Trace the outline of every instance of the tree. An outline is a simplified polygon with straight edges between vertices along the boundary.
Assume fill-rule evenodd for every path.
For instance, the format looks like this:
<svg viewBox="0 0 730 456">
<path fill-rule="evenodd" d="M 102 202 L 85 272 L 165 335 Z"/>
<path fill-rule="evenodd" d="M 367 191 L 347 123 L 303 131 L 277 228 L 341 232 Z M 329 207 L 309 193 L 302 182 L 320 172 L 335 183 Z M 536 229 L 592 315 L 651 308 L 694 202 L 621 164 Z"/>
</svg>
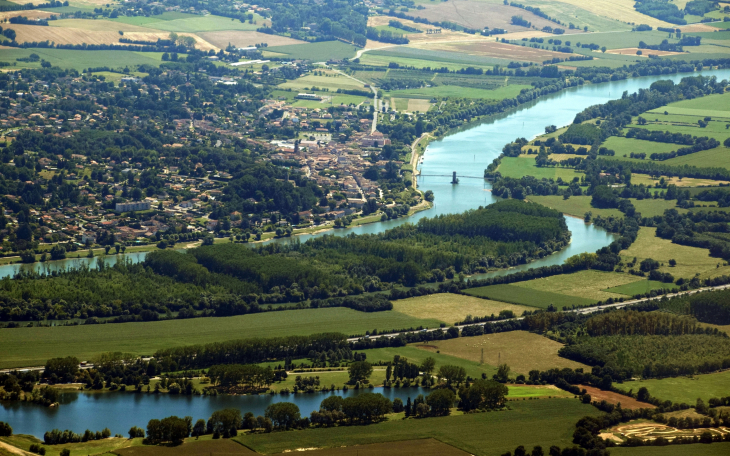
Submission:
<svg viewBox="0 0 730 456">
<path fill-rule="evenodd" d="M 373 371 L 372 365 L 366 361 L 359 361 L 351 364 L 348 369 L 349 376 L 350 378 L 349 383 L 354 384 L 360 381 L 367 381 L 370 376 L 372 375 Z"/>
<path fill-rule="evenodd" d="M 431 357 L 427 357 L 422 363 L 420 367 L 423 372 L 425 378 L 431 375 L 435 368 L 435 359 Z"/>
<path fill-rule="evenodd" d="M 505 363 L 506 364 L 501 364 L 498 368 L 498 372 L 493 377 L 495 380 L 501 383 L 507 383 L 509 380 L 509 376 L 510 370 L 509 366 Z"/>
<path fill-rule="evenodd" d="M 192 431 L 192 436 L 198 437 L 205 434 L 206 432 L 206 424 L 204 419 L 199 419 L 195 424 Z"/>
<path fill-rule="evenodd" d="M 136 426 L 133 426 L 129 431 L 129 438 L 132 439 L 140 437 L 143 438 L 145 437 L 145 433 L 144 430 Z"/>
<path fill-rule="evenodd" d="M 281 402 L 269 405 L 265 411 L 265 417 L 271 420 L 275 427 L 280 428 L 287 429 L 293 426 L 301 417 L 299 407 L 295 404 L 288 402 Z"/>
<path fill-rule="evenodd" d="M 207 429 L 209 432 L 218 433 L 227 436 L 232 428 L 240 428 L 242 421 L 240 410 L 231 408 L 227 408 L 213 413 L 207 423 Z"/>
<path fill-rule="evenodd" d="M 647 388 L 646 387 L 642 387 L 638 390 L 637 395 L 637 400 L 641 402 L 648 402 L 650 398 L 650 395 Z"/>
<path fill-rule="evenodd" d="M 450 409 L 453 405 L 456 397 L 453 391 L 447 388 L 442 388 L 433 392 L 427 396 L 426 401 L 431 410 L 431 414 L 438 416 L 444 416 L 449 415 Z"/>
<path fill-rule="evenodd" d="M 0 437 L 7 437 L 12 436 L 12 434 L 13 430 L 9 424 L 4 422 L 0 422 Z"/>
<path fill-rule="evenodd" d="M 466 378 L 466 373 L 465 368 L 453 365 L 444 365 L 439 368 L 438 376 L 446 381 L 449 386 L 453 383 L 457 384 L 463 382 Z"/>
</svg>

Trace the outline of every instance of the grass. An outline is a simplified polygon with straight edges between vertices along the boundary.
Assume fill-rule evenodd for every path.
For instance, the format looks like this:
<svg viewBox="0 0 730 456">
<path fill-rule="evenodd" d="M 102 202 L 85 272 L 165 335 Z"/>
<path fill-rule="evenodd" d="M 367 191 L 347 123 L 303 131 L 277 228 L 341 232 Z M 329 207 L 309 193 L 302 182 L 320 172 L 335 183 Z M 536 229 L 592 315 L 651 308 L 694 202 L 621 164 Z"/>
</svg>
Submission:
<svg viewBox="0 0 730 456">
<path fill-rule="evenodd" d="M 353 45 L 337 41 L 327 41 L 322 42 L 281 46 L 266 47 L 267 51 L 284 54 L 289 58 L 317 61 L 325 61 L 331 59 L 341 59 L 354 57 L 358 48 Z"/>
<path fill-rule="evenodd" d="M 660 447 L 655 446 L 637 447 L 630 448 L 626 447 L 621 447 L 611 448 L 611 454 L 617 456 L 684 456 L 688 455 L 697 456 L 725 456 L 730 453 L 730 442 L 721 442 L 723 443 L 703 444 L 681 445 L 672 445 Z"/>
<path fill-rule="evenodd" d="M 574 399 L 544 399 L 540 400 L 511 402 L 508 411 L 423 419 L 391 420 L 367 426 L 349 426 L 271 434 L 260 434 L 240 436 L 234 439 L 260 453 L 275 453 L 302 448 L 333 448 L 382 442 L 395 442 L 414 439 L 433 438 L 475 455 L 493 455 L 513 450 L 518 445 L 529 447 L 540 444 L 545 448 L 552 445 L 565 446 L 571 445 L 575 422 L 584 415 L 597 415 L 599 411 Z"/>
<path fill-rule="evenodd" d="M 595 216 L 600 215 L 605 218 L 612 216 L 617 217 L 623 217 L 623 214 L 617 209 L 602 209 L 591 207 L 591 196 L 573 196 L 566 200 L 561 195 L 549 195 L 545 196 L 537 195 L 530 195 L 527 199 L 532 202 L 536 202 L 564 213 L 578 217 L 583 218 L 585 213 L 590 211 Z"/>
<path fill-rule="evenodd" d="M 621 298 L 618 294 L 605 291 L 605 289 L 641 280 L 641 278 L 632 275 L 592 270 L 586 270 L 572 273 L 515 283 L 514 286 L 542 292 L 548 292 L 581 298 L 594 301 L 604 301 L 610 298 Z"/>
<path fill-rule="evenodd" d="M 506 363 L 511 369 L 513 375 L 517 373 L 526 374 L 535 369 L 543 371 L 553 368 L 587 368 L 584 364 L 565 359 L 558 356 L 558 350 L 564 345 L 540 335 L 524 331 L 512 331 L 474 337 L 450 339 L 441 341 L 431 341 L 426 345 L 421 345 L 426 351 L 439 351 L 443 354 L 465 359 L 476 363 L 480 362 L 483 354 L 485 363 L 495 366 Z"/>
<path fill-rule="evenodd" d="M 108 453 L 122 448 L 142 445 L 142 438 L 136 438 L 132 440 L 125 438 L 112 438 L 101 440 L 75 443 L 55 445 L 46 445 L 40 440 L 33 436 L 21 434 L 17 434 L 9 437 L 1 437 L 0 441 L 7 443 L 23 450 L 28 451 L 31 444 L 39 444 L 46 448 L 46 455 L 53 456 L 58 456 L 63 449 L 69 449 L 72 454 L 99 454 Z"/>
<path fill-rule="evenodd" d="M 668 38 L 668 34 L 664 32 L 654 30 L 654 31 L 623 33 L 594 33 L 572 37 L 571 43 L 593 43 L 602 47 L 604 46 L 608 49 L 615 49 L 634 48 L 638 47 L 640 40 L 648 44 L 659 44 L 666 39 L 671 43 L 676 43 L 680 40 Z"/>
<path fill-rule="evenodd" d="M 722 167 L 730 169 L 730 148 L 720 146 L 720 147 L 666 160 L 663 163 L 671 165 L 680 166 L 686 165 L 702 167 Z"/>
<path fill-rule="evenodd" d="M 303 335 L 324 332 L 342 332 L 346 334 L 363 334 L 368 330 L 378 329 L 382 331 L 420 326 L 437 327 L 440 322 L 434 319 L 419 319 L 393 311 L 372 313 L 363 313 L 344 308 L 326 308 L 282 311 L 227 317 L 116 324 L 22 328 L 0 331 L 0 345 L 3 349 L 0 368 L 42 365 L 48 358 L 74 355 L 81 359 L 88 359 L 102 352 L 117 351 L 139 354 L 151 354 L 159 348 L 246 338 L 269 337 L 280 335 Z"/>
<path fill-rule="evenodd" d="M 629 156 L 631 152 L 640 153 L 647 153 L 647 158 L 653 153 L 668 153 L 674 151 L 683 146 L 675 144 L 648 141 L 622 137 L 613 136 L 608 138 L 601 146 L 615 150 L 617 156 L 622 156 L 625 154 Z"/>
<path fill-rule="evenodd" d="M 609 288 L 606 290 L 607 292 L 621 294 L 629 296 L 633 296 L 637 294 L 643 294 L 651 291 L 652 290 L 666 288 L 674 288 L 674 284 L 650 280 L 640 280 L 635 282 Z"/>
<path fill-rule="evenodd" d="M 186 15 L 187 17 L 169 20 L 164 20 L 144 23 L 145 27 L 172 32 L 189 32 L 193 33 L 198 32 L 221 31 L 233 30 L 240 31 L 253 31 L 262 26 L 261 22 L 263 18 L 258 17 L 258 24 L 251 24 L 242 22 L 219 16 L 210 15 L 204 16 L 190 15 Z"/>
<path fill-rule="evenodd" d="M 360 58 L 360 63 L 364 65 L 375 66 L 387 66 L 390 62 L 397 63 L 402 66 L 413 67 L 419 69 L 425 68 L 444 67 L 452 71 L 461 69 L 467 66 L 471 66 L 477 68 L 488 69 L 492 69 L 494 65 L 483 65 L 475 64 L 469 65 L 465 63 L 428 60 L 424 59 L 401 57 L 393 57 L 385 55 L 376 55 L 371 52 L 366 52 Z"/>
<path fill-rule="evenodd" d="M 670 114 L 706 116 L 717 116 L 730 118 L 730 92 L 723 94 L 714 94 L 703 97 L 679 101 L 660 108 L 655 109 L 649 112 L 658 113 L 662 113 L 667 110 Z M 712 36 L 721 35 L 725 33 L 711 33 Z M 728 35 L 730 38 L 730 31 Z"/>
<path fill-rule="evenodd" d="M 413 344 L 402 347 L 370 349 L 362 351 L 366 354 L 368 362 L 378 363 L 379 362 L 392 362 L 395 355 L 407 358 L 409 361 L 420 365 L 425 359 L 430 357 L 434 359 L 436 363 L 436 370 L 443 365 L 454 365 L 462 367 L 466 370 L 467 375 L 473 378 L 481 378 L 482 374 L 486 374 L 488 378 L 497 373 L 496 365 L 492 365 L 487 363 L 481 365 L 478 361 L 474 361 L 442 353 L 438 353 L 434 350 L 427 349 L 431 343 L 425 343 L 423 344 Z"/>
<path fill-rule="evenodd" d="M 694 405 L 698 397 L 707 403 L 710 398 L 727 396 L 730 386 L 730 371 L 687 377 L 642 380 L 624 383 L 622 388 L 627 390 L 632 388 L 636 391 L 643 386 L 647 388 L 650 394 L 663 400 L 670 400 L 676 403 L 685 403 Z"/>
<path fill-rule="evenodd" d="M 640 261 L 647 258 L 652 258 L 664 264 L 658 270 L 670 273 L 676 278 L 682 277 L 691 278 L 697 273 L 705 273 L 714 272 L 721 260 L 709 256 L 709 250 L 675 244 L 668 240 L 656 237 L 656 228 L 646 227 L 641 227 L 636 240 L 628 249 L 620 252 L 625 261 L 630 261 L 635 257 Z M 669 259 L 675 259 L 677 263 L 676 267 L 668 267 Z"/>
<path fill-rule="evenodd" d="M 371 51 L 365 54 L 369 56 L 378 56 L 387 58 L 386 62 L 392 62 L 399 63 L 399 58 L 415 59 L 432 62 L 429 66 L 438 68 L 448 63 L 461 64 L 462 67 L 470 66 L 475 67 L 480 66 L 507 65 L 510 60 L 499 58 L 476 55 L 472 55 L 462 52 L 455 51 L 423 49 L 405 46 L 399 46 L 393 48 Z"/>
<path fill-rule="evenodd" d="M 133 68 L 139 65 L 146 64 L 158 66 L 162 63 L 161 57 L 163 53 L 126 51 L 117 50 L 113 51 L 99 51 L 32 48 L 34 49 L 4 49 L 0 56 L 0 61 L 8 62 L 12 65 L 17 64 L 17 68 L 40 68 L 40 62 L 19 62 L 15 59 L 26 57 L 33 53 L 37 54 L 40 58 L 50 62 L 54 66 L 79 70 L 91 67 L 98 67 L 105 66 L 117 69 L 126 67 Z M 14 70 L 15 66 L 7 68 Z"/>
<path fill-rule="evenodd" d="M 463 291 L 467 294 L 490 299 L 546 309 L 551 303 L 560 310 L 563 306 L 572 307 L 581 307 L 595 304 L 595 300 L 565 295 L 548 291 L 540 291 L 511 284 L 505 285 L 495 285 L 473 288 Z"/>
<path fill-rule="evenodd" d="M 462 321 L 469 315 L 481 317 L 491 315 L 498 315 L 501 310 L 512 310 L 516 315 L 520 315 L 526 310 L 534 310 L 529 307 L 482 299 L 471 296 L 446 293 L 440 293 L 394 301 L 394 311 L 416 318 L 423 319 L 429 318 L 438 320 L 450 325 L 458 321 Z"/>
<path fill-rule="evenodd" d="M 552 387 L 546 387 L 522 385 L 508 385 L 509 391 L 507 397 L 511 399 L 515 398 L 540 397 L 550 396 L 555 397 L 571 397 L 574 395 L 569 392 Z"/>
<path fill-rule="evenodd" d="M 579 173 L 570 168 L 554 167 L 537 167 L 535 164 L 535 155 L 521 155 L 518 157 L 504 157 L 498 169 L 502 176 L 507 177 L 519 178 L 526 175 L 530 175 L 540 179 L 544 178 L 553 179 L 561 178 L 565 181 L 570 182 L 576 177 L 584 176 L 584 173 Z"/>
<path fill-rule="evenodd" d="M 452 85 L 443 85 L 434 87 L 427 87 L 416 89 L 401 90 L 389 92 L 390 96 L 402 98 L 419 98 L 430 99 L 436 97 L 448 97 L 465 98 L 502 100 L 508 98 L 513 98 L 520 94 L 521 89 L 530 87 L 523 85 L 510 85 L 492 90 L 488 90 L 479 88 L 463 87 Z"/>
<path fill-rule="evenodd" d="M 286 88 L 290 88 L 301 91 L 314 86 L 318 88 L 327 88 L 334 92 L 339 89 L 371 91 L 358 82 L 348 77 L 341 74 L 329 71 L 324 71 L 325 75 L 315 75 L 311 73 L 297 79 L 279 85 L 279 87 Z"/>
</svg>

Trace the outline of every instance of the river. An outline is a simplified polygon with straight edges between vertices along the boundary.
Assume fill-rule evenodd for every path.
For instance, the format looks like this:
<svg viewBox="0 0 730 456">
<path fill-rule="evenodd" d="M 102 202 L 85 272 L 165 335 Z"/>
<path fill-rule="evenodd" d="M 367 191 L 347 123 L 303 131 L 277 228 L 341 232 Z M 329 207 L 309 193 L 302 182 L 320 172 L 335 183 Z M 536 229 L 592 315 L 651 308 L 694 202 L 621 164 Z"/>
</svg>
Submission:
<svg viewBox="0 0 730 456">
<path fill-rule="evenodd" d="M 503 146 L 518 137 L 533 138 L 543 133 L 546 125 L 562 126 L 571 123 L 577 113 L 589 106 L 619 98 L 624 91 L 635 92 L 660 79 L 671 79 L 677 82 L 688 75 L 661 75 L 572 88 L 520 106 L 511 111 L 448 135 L 428 146 L 421 169 L 424 175 L 446 175 L 450 177 L 419 177 L 419 188 L 434 191 L 435 201 L 432 209 L 420 212 L 411 217 L 327 232 L 336 235 L 378 233 L 401 224 L 441 214 L 460 212 L 498 201 L 491 195 L 489 183 L 481 179 L 472 179 L 467 176 L 482 176 L 484 170 L 500 153 Z M 0 421 L 9 422 L 16 432 L 41 436 L 45 431 L 57 428 L 82 432 L 87 428 L 95 431 L 107 426 L 115 433 L 124 433 L 133 425 L 144 426 L 149 419 L 175 415 L 207 418 L 213 410 L 232 406 L 259 414 L 271 401 L 280 400 L 283 396 L 246 396 L 207 398 L 167 396 L 81 393 L 73 395 L 74 399 L 56 410 L 25 403 L 3 403 L 0 409 Z M 567 216 L 566 221 L 572 233 L 572 241 L 566 249 L 518 268 L 479 275 L 478 278 L 508 273 L 518 269 L 560 264 L 568 257 L 584 252 L 593 252 L 613 241 L 612 235 L 579 219 Z M 68 260 L 41 264 L 0 266 L 0 277 L 10 276 L 27 267 L 40 271 L 68 268 L 99 261 L 98 257 L 93 259 Z M 305 415 L 316 408 L 324 396 L 320 394 L 308 395 L 299 394 L 284 398 L 297 404 Z M 730 70 L 702 71 L 723 80 L 730 78 Z M 384 390 L 389 394 L 418 395 L 407 390 Z M 459 185 L 452 185 L 450 176 L 454 170 L 461 177 Z M 142 261 L 144 254 L 125 255 L 134 261 Z M 297 240 L 304 241 L 317 235 L 296 235 Z M 281 239 L 268 242 L 292 242 L 294 239 Z"/>
</svg>

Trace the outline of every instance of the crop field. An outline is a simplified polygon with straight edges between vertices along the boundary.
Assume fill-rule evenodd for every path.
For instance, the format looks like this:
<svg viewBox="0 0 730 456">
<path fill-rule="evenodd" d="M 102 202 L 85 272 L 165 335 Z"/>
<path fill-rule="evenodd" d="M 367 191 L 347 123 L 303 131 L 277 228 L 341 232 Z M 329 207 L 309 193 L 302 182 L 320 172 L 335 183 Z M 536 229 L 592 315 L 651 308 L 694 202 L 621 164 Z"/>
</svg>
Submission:
<svg viewBox="0 0 730 456">
<path fill-rule="evenodd" d="M 269 434 L 242 435 L 234 438 L 259 453 L 274 453 L 301 448 L 336 448 L 347 446 L 389 442 L 391 447 L 398 448 L 400 455 L 411 447 L 399 447 L 399 442 L 416 439 L 433 438 L 472 454 L 490 456 L 513 450 L 518 444 L 530 448 L 539 444 L 545 448 L 555 444 L 562 447 L 570 445 L 577 420 L 586 415 L 598 415 L 598 411 L 592 406 L 583 404 L 574 399 L 543 399 L 530 401 L 518 401 L 510 403 L 512 409 L 507 411 L 432 418 L 421 420 L 393 420 L 367 426 L 348 426 Z"/>
<path fill-rule="evenodd" d="M 592 270 L 586 270 L 568 274 L 541 278 L 512 284 L 514 286 L 542 292 L 549 292 L 596 301 L 604 301 L 610 298 L 621 298 L 621 295 L 605 291 L 605 289 L 638 281 L 643 279 L 632 275 Z"/>
<path fill-rule="evenodd" d="M 669 272 L 676 278 L 682 277 L 691 278 L 697 273 L 707 272 L 716 268 L 723 261 L 709 256 L 709 250 L 675 244 L 668 240 L 656 237 L 656 228 L 646 227 L 641 227 L 636 241 L 626 250 L 621 251 L 620 255 L 626 260 L 630 261 L 635 257 L 640 261 L 647 258 L 651 258 L 664 264 L 658 269 L 662 272 Z M 678 264 L 674 267 L 669 267 L 667 262 L 671 259 L 675 259 Z"/>
<path fill-rule="evenodd" d="M 575 7 L 582 8 L 596 15 L 622 22 L 628 23 L 647 24 L 657 28 L 659 26 L 668 27 L 672 25 L 665 22 L 643 14 L 635 10 L 633 0 L 598 0 L 587 2 L 580 0 L 560 0 L 560 3 L 564 3 Z"/>
<path fill-rule="evenodd" d="M 699 397 L 707 403 L 710 398 L 727 396 L 727 392 L 730 391 L 730 371 L 701 375 L 697 375 L 690 377 L 681 377 L 657 379 L 648 379 L 629 382 L 624 383 L 623 389 L 632 389 L 636 391 L 643 386 L 647 388 L 650 394 L 663 400 L 670 400 L 677 403 L 681 403 L 694 404 Z"/>
<path fill-rule="evenodd" d="M 329 88 L 333 93 L 338 89 L 370 91 L 364 85 L 346 76 L 336 72 L 323 70 L 324 75 L 315 75 L 311 73 L 297 79 L 279 85 L 279 87 L 296 89 L 300 90 L 314 86 L 321 88 Z"/>
<path fill-rule="evenodd" d="M 563 306 L 571 307 L 575 306 L 579 307 L 588 306 L 595 304 L 596 300 L 572 296 L 546 291 L 537 290 L 519 286 L 516 284 L 501 284 L 482 287 L 478 287 L 464 290 L 464 293 L 474 296 L 490 299 L 546 309 L 552 304 L 561 310 Z"/>
<path fill-rule="evenodd" d="M 512 310 L 516 315 L 520 315 L 526 310 L 535 310 L 529 307 L 484 299 L 463 295 L 447 293 L 436 294 L 393 301 L 394 311 L 420 319 L 435 319 L 451 325 L 458 321 L 462 321 L 469 315 L 476 317 L 480 317 L 499 314 L 501 310 Z"/>
<path fill-rule="evenodd" d="M 412 15 L 434 21 L 449 21 L 468 28 L 481 29 L 485 27 L 494 28 L 501 28 L 511 32 L 528 30 L 524 27 L 511 25 L 511 16 L 521 16 L 539 29 L 555 24 L 525 10 L 518 8 L 501 4 L 493 4 L 489 5 L 477 0 L 453 0 L 448 2 L 430 3 L 424 4 L 425 9 L 411 12 Z"/>
<path fill-rule="evenodd" d="M 612 404 L 616 404 L 620 403 L 623 409 L 657 408 L 654 405 L 646 403 L 640 402 L 630 396 L 626 396 L 615 392 L 602 390 L 595 387 L 584 385 L 576 385 L 585 390 L 591 397 L 592 401 L 605 401 Z"/>
<path fill-rule="evenodd" d="M 425 43 L 414 45 L 424 49 L 451 52 L 475 56 L 500 59 L 512 61 L 521 61 L 539 63 L 555 58 L 566 58 L 573 54 L 568 54 L 524 46 L 493 41 L 478 41 L 476 42 L 458 42 L 454 43 L 446 42 Z"/>
<path fill-rule="evenodd" d="M 228 317 L 131 323 L 107 325 L 93 325 L 23 328 L 17 331 L 0 331 L 0 341 L 3 351 L 0 367 L 18 367 L 42 364 L 49 358 L 73 355 L 85 359 L 106 351 L 118 351 L 136 354 L 150 354 L 159 348 L 237 339 L 261 337 L 270 337 L 274 335 L 301 335 L 336 331 L 348 334 L 363 334 L 368 330 L 378 329 L 382 331 L 420 326 L 437 327 L 440 322 L 434 319 L 418 319 L 393 311 L 366 313 L 344 308 L 328 308 L 280 311 Z"/>
<path fill-rule="evenodd" d="M 358 48 L 352 45 L 336 41 L 321 42 L 281 46 L 273 46 L 267 47 L 267 51 L 284 54 L 289 58 L 295 59 L 312 60 L 317 62 L 332 59 L 337 59 L 350 58 L 354 57 Z"/>
<path fill-rule="evenodd" d="M 649 280 L 640 280 L 635 282 L 609 288 L 604 291 L 621 294 L 629 296 L 646 293 L 652 290 L 667 288 L 674 288 L 674 285 L 657 281 Z"/>
<path fill-rule="evenodd" d="M 16 63 L 18 68 L 40 68 L 40 62 L 17 62 L 16 58 L 27 58 L 30 54 L 35 53 L 55 66 L 80 70 L 91 67 L 98 67 L 105 66 L 117 69 L 127 66 L 132 67 L 143 64 L 158 66 L 161 62 L 162 53 L 155 53 L 127 51 L 90 51 L 55 49 L 27 49 L 0 47 L 0 61 L 6 61 L 12 64 Z"/>
<path fill-rule="evenodd" d="M 624 48 L 608 50 L 606 53 L 611 54 L 633 56 L 644 58 L 648 58 L 650 56 L 659 56 L 661 57 L 677 55 L 683 55 L 683 53 L 677 52 L 666 51 L 647 49 L 643 49 L 636 47 L 631 47 L 629 48 Z M 641 51 L 641 54 L 636 54 Z"/>
<path fill-rule="evenodd" d="M 249 31 L 254 31 L 268 22 L 259 16 L 256 24 L 245 23 L 234 19 L 211 15 L 204 16 L 190 15 L 186 15 L 187 17 L 177 19 L 148 22 L 144 24 L 147 27 L 170 32 L 205 32 L 230 30 Z"/>
<path fill-rule="evenodd" d="M 611 454 L 617 456 L 684 456 L 688 455 L 697 456 L 724 456 L 730 453 L 730 442 L 723 442 L 710 444 L 674 445 L 660 447 L 656 446 L 634 447 L 619 447 L 611 448 Z"/>
<path fill-rule="evenodd" d="M 571 42 L 592 43 L 596 44 L 602 47 L 605 46 L 608 50 L 616 49 L 637 47 L 641 40 L 648 44 L 659 44 L 666 39 L 671 43 L 676 43 L 680 40 L 668 37 L 668 33 L 654 30 L 654 31 L 623 33 L 593 33 L 572 37 Z"/>
<path fill-rule="evenodd" d="M 80 19 L 57 19 L 59 20 L 49 21 L 49 26 L 56 28 L 67 28 L 91 31 L 115 32 L 119 38 L 118 31 L 129 32 L 158 32 L 157 30 L 134 24 L 123 23 L 112 20 Z"/>
<path fill-rule="evenodd" d="M 452 85 L 443 85 L 434 87 L 426 87 L 415 89 L 400 90 L 389 92 L 390 96 L 401 98 L 420 98 L 428 100 L 435 97 L 452 97 L 502 100 L 508 98 L 513 98 L 518 95 L 523 88 L 528 88 L 531 86 L 517 85 L 510 85 L 492 90 L 487 90 L 479 88 L 463 87 Z"/>
<path fill-rule="evenodd" d="M 682 188 L 693 187 L 704 187 L 719 186 L 719 184 L 726 184 L 728 181 L 720 181 L 711 179 L 693 178 L 683 178 L 663 176 L 657 178 L 644 174 L 632 174 L 632 178 L 631 180 L 633 185 L 641 184 L 654 186 L 654 184 L 658 183 L 661 177 L 664 177 L 666 183 L 675 185 Z M 690 154 L 689 155 L 677 158 L 684 158 L 691 157 L 696 154 Z M 670 160 L 666 160 L 667 163 L 677 163 Z M 653 200 L 655 204 L 663 200 Z M 676 209 L 681 212 L 679 208 Z"/>
<path fill-rule="evenodd" d="M 260 43 L 266 43 L 270 46 L 278 46 L 287 45 L 306 44 L 299 40 L 281 36 L 266 34 L 254 31 L 215 31 L 211 32 L 203 32 L 196 34 L 201 38 L 219 48 L 224 49 L 230 44 L 237 47 L 244 47 L 253 46 Z"/>
<path fill-rule="evenodd" d="M 569 360 L 558 356 L 558 350 L 564 345 L 540 335 L 524 331 L 511 331 L 472 337 L 451 339 L 440 341 L 431 341 L 426 345 L 420 345 L 419 348 L 461 358 L 474 362 L 480 362 L 483 353 L 485 363 L 495 366 L 506 363 L 514 373 L 528 374 L 531 369 L 546 370 L 553 368 L 586 368 L 584 364 Z"/>
<path fill-rule="evenodd" d="M 509 64 L 510 58 L 497 58 L 479 55 L 471 55 L 452 50 L 446 50 L 426 49 L 421 47 L 407 46 L 399 46 L 397 47 L 371 51 L 365 54 L 367 56 L 373 56 L 390 57 L 392 61 L 397 62 L 394 58 L 403 58 L 423 60 L 432 62 L 430 67 L 441 67 L 443 63 L 457 63 L 464 65 L 461 67 L 472 66 L 491 66 L 496 64 L 503 65 Z"/>
<path fill-rule="evenodd" d="M 444 67 L 450 70 L 458 70 L 470 66 L 475 68 L 492 69 L 492 64 L 487 65 L 475 64 L 469 65 L 465 63 L 437 62 L 430 60 L 424 60 L 412 58 L 394 57 L 373 54 L 372 52 L 366 52 L 360 58 L 361 65 L 376 66 L 387 66 L 392 62 L 400 65 L 417 68 L 425 68 Z"/>
<path fill-rule="evenodd" d="M 396 442 L 380 443 L 361 445 L 357 445 L 350 447 L 331 448 L 325 449 L 307 450 L 307 456 L 395 456 L 404 454 L 408 454 L 430 456 L 468 456 L 470 454 L 432 438 L 425 438 L 424 439 Z"/>
<path fill-rule="evenodd" d="M 553 167 L 537 167 L 535 164 L 535 155 L 521 155 L 518 157 L 504 157 L 502 160 L 498 170 L 503 176 L 508 177 L 519 178 L 526 175 L 534 176 L 538 179 L 544 178 L 553 179 L 561 178 L 566 181 L 571 182 L 575 176 L 579 178 L 585 174 L 577 172 L 573 168 Z"/>
</svg>

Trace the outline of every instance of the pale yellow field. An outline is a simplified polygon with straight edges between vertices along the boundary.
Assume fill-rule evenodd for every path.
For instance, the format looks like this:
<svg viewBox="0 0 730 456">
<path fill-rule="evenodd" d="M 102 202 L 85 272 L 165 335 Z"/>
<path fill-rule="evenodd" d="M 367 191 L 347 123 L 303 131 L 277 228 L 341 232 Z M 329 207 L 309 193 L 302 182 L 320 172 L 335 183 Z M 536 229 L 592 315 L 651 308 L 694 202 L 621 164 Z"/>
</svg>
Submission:
<svg viewBox="0 0 730 456">
<path fill-rule="evenodd" d="M 396 18 L 389 16 L 369 16 L 367 22 L 367 26 L 374 27 L 386 25 L 387 26 L 391 20 L 396 20 L 400 22 L 404 25 L 415 28 L 421 30 L 425 30 L 433 27 L 426 24 L 422 24 L 406 19 Z"/>
<path fill-rule="evenodd" d="M 677 177 L 671 177 L 663 176 L 667 184 L 673 184 L 679 187 L 717 186 L 720 184 L 726 184 L 726 181 L 720 181 L 709 179 L 703 179 L 687 178 L 687 177 L 680 179 Z M 648 175 L 644 174 L 632 174 L 631 183 L 635 185 L 641 184 L 653 186 L 660 181 L 659 179 L 655 179 Z"/>
<path fill-rule="evenodd" d="M 560 343 L 539 335 L 524 331 L 513 331 L 473 337 L 452 339 L 441 341 L 432 341 L 416 346 L 425 350 L 434 351 L 472 361 L 481 362 L 482 348 L 484 355 L 484 363 L 495 366 L 501 363 L 506 363 L 514 373 L 528 374 L 530 370 L 547 370 L 553 368 L 589 368 L 583 364 L 559 357 L 557 353 L 562 346 Z"/>
<path fill-rule="evenodd" d="M 255 45 L 261 43 L 266 43 L 270 46 L 277 46 L 303 44 L 303 41 L 281 36 L 268 34 L 252 31 L 215 31 L 213 32 L 198 32 L 197 35 L 206 41 L 219 48 L 224 49 L 230 44 L 239 47 L 246 47 Z"/>
<path fill-rule="evenodd" d="M 586 270 L 567 275 L 555 276 L 515 283 L 512 285 L 526 288 L 604 301 L 610 298 L 620 298 L 625 296 L 619 294 L 603 291 L 609 288 L 635 282 L 644 279 L 641 277 L 625 274 L 591 270 Z"/>
<path fill-rule="evenodd" d="M 462 321 L 469 315 L 476 317 L 482 317 L 494 314 L 498 315 L 501 310 L 510 310 L 519 316 L 526 310 L 532 311 L 534 308 L 478 298 L 470 296 L 446 293 L 436 294 L 393 301 L 395 311 L 417 318 L 431 318 L 440 320 L 449 325 Z"/>
<path fill-rule="evenodd" d="M 159 32 L 159 30 L 144 27 L 136 25 L 127 24 L 120 22 L 105 20 L 83 19 L 61 19 L 49 22 L 50 27 L 60 27 L 74 29 L 93 31 L 113 32 L 118 34 L 118 31 L 129 32 Z"/>
<path fill-rule="evenodd" d="M 659 270 L 663 272 L 669 272 L 676 278 L 682 277 L 691 279 L 697 273 L 711 275 L 717 275 L 717 265 L 725 262 L 720 259 L 709 257 L 709 250 L 674 244 L 669 240 L 656 237 L 656 228 L 646 227 L 641 227 L 636 241 L 626 250 L 620 252 L 624 259 L 630 261 L 634 256 L 638 258 L 637 266 L 642 259 L 651 258 L 665 264 Z M 671 259 L 675 259 L 678 264 L 674 267 L 669 267 L 667 262 Z"/>
<path fill-rule="evenodd" d="M 627 23 L 646 24 L 655 27 L 674 27 L 671 24 L 640 13 L 634 9 L 635 0 L 594 0 L 590 1 L 580 0 L 559 0 L 560 2 L 572 5 L 586 10 L 597 15 Z"/>
<path fill-rule="evenodd" d="M 119 27 L 115 27 L 122 24 L 112 23 L 115 28 L 102 30 L 95 30 L 61 27 L 48 27 L 14 24 L 13 28 L 17 35 L 16 41 L 20 43 L 39 41 L 51 41 L 57 44 L 114 44 L 127 45 L 119 42 L 119 38 L 127 38 L 131 40 L 156 41 L 160 39 L 168 39 L 169 32 L 150 31 L 136 32 L 125 32 L 123 36 L 118 33 Z M 194 34 L 186 33 L 179 33 L 180 36 L 192 36 L 196 41 L 196 49 L 217 51 L 219 49 Z M 136 29 L 149 30 L 140 27 Z M 103 22 L 101 21 L 88 21 L 92 22 Z"/>
<path fill-rule="evenodd" d="M 409 99 L 408 103 L 407 108 L 409 112 L 425 112 L 429 110 L 432 105 L 429 100 L 421 99 Z"/>
</svg>

